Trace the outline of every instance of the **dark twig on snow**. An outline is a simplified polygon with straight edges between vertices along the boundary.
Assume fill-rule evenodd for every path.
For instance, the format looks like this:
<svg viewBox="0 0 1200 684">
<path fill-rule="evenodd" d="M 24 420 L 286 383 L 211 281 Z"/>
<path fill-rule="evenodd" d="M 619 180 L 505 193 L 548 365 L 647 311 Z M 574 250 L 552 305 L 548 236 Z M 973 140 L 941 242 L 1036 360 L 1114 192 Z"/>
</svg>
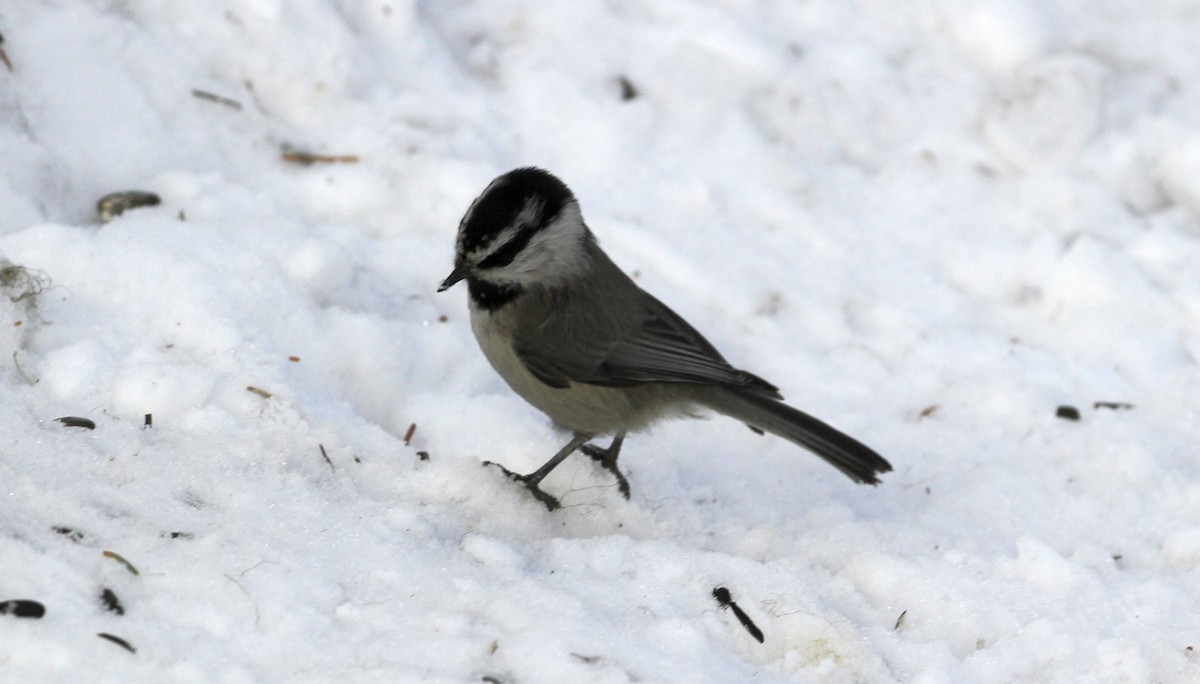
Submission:
<svg viewBox="0 0 1200 684">
<path fill-rule="evenodd" d="M 733 601 L 729 590 L 724 587 L 715 587 L 712 592 L 713 597 L 717 600 L 718 604 L 721 608 L 730 608 L 740 623 L 750 634 L 754 638 L 761 643 L 765 642 L 763 633 L 744 611 Z"/>
</svg>

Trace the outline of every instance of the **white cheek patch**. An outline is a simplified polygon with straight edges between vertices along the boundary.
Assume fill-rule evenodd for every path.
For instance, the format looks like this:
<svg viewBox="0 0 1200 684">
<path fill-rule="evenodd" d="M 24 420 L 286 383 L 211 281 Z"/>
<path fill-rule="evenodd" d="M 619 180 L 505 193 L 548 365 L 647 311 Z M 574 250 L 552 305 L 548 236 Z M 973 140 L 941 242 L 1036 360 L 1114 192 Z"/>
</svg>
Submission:
<svg viewBox="0 0 1200 684">
<path fill-rule="evenodd" d="M 544 200 L 531 198 L 514 219 L 514 223 L 503 230 L 487 245 L 466 255 L 469 262 L 479 264 L 508 247 L 513 240 L 528 240 L 508 264 L 480 270 L 475 276 L 496 283 L 506 283 L 528 286 L 537 284 L 554 285 L 569 279 L 587 266 L 586 239 L 587 231 L 576 201 L 567 201 L 552 221 L 529 235 L 528 231 L 542 220 Z"/>
<path fill-rule="evenodd" d="M 555 219 L 535 235 L 514 261 L 510 271 L 518 280 L 526 283 L 537 282 L 552 284 L 569 279 L 587 267 L 587 256 L 585 246 L 586 230 L 577 203 L 572 201 L 565 204 Z"/>
</svg>

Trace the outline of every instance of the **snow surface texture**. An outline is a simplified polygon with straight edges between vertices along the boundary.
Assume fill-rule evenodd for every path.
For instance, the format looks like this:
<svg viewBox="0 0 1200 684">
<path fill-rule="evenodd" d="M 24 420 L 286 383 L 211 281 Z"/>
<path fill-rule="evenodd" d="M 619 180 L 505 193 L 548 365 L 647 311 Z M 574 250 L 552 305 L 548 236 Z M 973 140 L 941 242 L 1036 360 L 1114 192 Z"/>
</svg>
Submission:
<svg viewBox="0 0 1200 684">
<path fill-rule="evenodd" d="M 1198 681 L 1200 638 L 1200 367 L 1200 17 L 1193 2 L 918 1 L 914 2 L 257 0 L 194 3 L 22 1 L 0 7 L 0 176 L 1 310 L 0 598 L 42 602 L 43 619 L 0 614 L 0 679 L 12 682 L 829 682 Z M 525 163 L 548 167 L 573 186 L 590 224 L 615 260 L 708 335 L 730 360 L 778 384 L 792 402 L 871 444 L 896 466 L 879 488 L 859 487 L 798 448 L 723 419 L 670 423 L 629 440 L 622 458 L 634 488 L 628 503 L 594 462 L 573 456 L 545 484 L 566 506 L 552 514 L 482 460 L 531 471 L 564 441 L 492 373 L 468 330 L 464 288 L 434 294 L 450 267 L 457 219 L 493 176 Z M 139 189 L 163 199 L 101 225 L 94 204 L 106 193 Z M 766 635 L 761 645 L 712 596 L 722 586 Z M 341 158 L 304 165 L 282 159 L 288 149 Z M 91 419 L 94 431 L 54 421 L 66 415 Z M 1079 421 L 1056 417 L 1060 404 L 1078 408 Z"/>
</svg>

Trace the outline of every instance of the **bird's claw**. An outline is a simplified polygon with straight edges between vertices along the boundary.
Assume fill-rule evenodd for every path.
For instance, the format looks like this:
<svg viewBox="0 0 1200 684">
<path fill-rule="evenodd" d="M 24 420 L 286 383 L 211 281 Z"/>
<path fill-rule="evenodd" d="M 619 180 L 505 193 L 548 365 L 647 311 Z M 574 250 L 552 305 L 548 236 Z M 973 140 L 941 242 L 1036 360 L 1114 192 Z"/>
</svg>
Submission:
<svg viewBox="0 0 1200 684">
<path fill-rule="evenodd" d="M 532 481 L 528 476 L 516 473 L 497 463 L 489 461 L 485 461 L 481 464 L 486 467 L 495 467 L 501 470 L 506 477 L 511 480 L 520 484 L 524 487 L 529 490 L 533 497 L 546 506 L 549 511 L 553 511 L 561 507 L 559 500 L 545 492 L 539 488 L 537 482 Z"/>
<path fill-rule="evenodd" d="M 611 447 L 608 449 L 604 449 L 591 445 L 584 445 L 580 447 L 581 452 L 598 462 L 603 468 L 611 473 L 616 478 L 619 491 L 627 501 L 630 499 L 630 486 L 628 480 L 618 468 Z"/>
</svg>

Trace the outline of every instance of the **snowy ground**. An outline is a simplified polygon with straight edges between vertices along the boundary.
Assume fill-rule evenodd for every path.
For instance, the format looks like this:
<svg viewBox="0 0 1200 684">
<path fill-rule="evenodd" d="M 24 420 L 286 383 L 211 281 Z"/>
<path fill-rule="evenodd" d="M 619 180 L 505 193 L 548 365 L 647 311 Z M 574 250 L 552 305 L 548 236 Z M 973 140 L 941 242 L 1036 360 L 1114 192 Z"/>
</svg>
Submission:
<svg viewBox="0 0 1200 684">
<path fill-rule="evenodd" d="M 1179 682 L 1200 680 L 1200 366 L 1200 15 L 1192 2 L 721 0 L 498 2 L 275 0 L 204 2 L 22 0 L 0 6 L 0 185 L 0 288 L 0 598 L 41 602 L 44 618 L 0 616 L 0 680 L 15 682 L 855 682 Z M 634 489 L 628 503 L 588 459 L 571 458 L 546 484 L 567 506 L 552 514 L 480 460 L 532 470 L 562 443 L 543 417 L 514 396 L 485 363 L 469 331 L 462 288 L 438 295 L 462 211 L 493 176 L 525 163 L 546 166 L 570 183 L 607 251 L 739 364 L 781 386 L 788 399 L 874 446 L 897 467 L 878 488 L 858 487 L 812 456 L 724 419 L 668 424 L 630 440 L 622 457 Z M 94 204 L 105 193 L 136 189 L 156 192 L 163 202 L 100 224 Z M 761 645 L 711 595 L 721 585 L 766 635 Z M 280 158 L 287 149 L 357 159 L 301 165 Z M 94 431 L 54 421 L 63 415 L 92 419 Z M 1078 408 L 1079 421 L 1055 417 L 1060 404 Z"/>
</svg>

